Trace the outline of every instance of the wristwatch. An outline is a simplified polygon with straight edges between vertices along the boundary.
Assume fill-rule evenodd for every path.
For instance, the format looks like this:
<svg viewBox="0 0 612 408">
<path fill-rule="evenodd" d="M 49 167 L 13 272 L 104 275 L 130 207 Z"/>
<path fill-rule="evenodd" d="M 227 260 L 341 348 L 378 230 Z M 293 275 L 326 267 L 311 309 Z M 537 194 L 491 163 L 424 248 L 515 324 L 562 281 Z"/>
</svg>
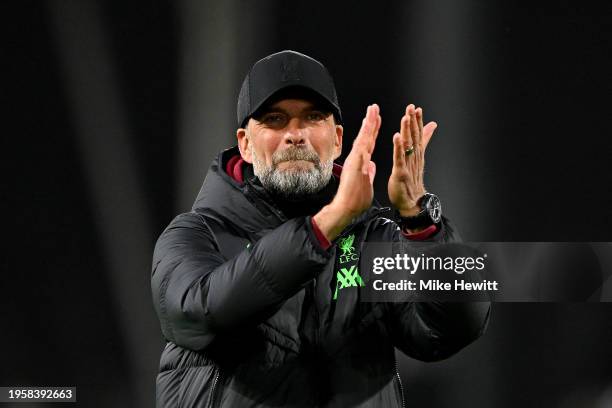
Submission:
<svg viewBox="0 0 612 408">
<path fill-rule="evenodd" d="M 426 193 L 416 202 L 422 210 L 414 216 L 408 217 L 402 217 L 396 209 L 396 212 L 401 229 L 402 228 L 412 229 L 420 227 L 425 227 L 430 225 L 439 223 L 442 215 L 442 211 L 440 199 L 434 194 L 430 193 Z"/>
</svg>

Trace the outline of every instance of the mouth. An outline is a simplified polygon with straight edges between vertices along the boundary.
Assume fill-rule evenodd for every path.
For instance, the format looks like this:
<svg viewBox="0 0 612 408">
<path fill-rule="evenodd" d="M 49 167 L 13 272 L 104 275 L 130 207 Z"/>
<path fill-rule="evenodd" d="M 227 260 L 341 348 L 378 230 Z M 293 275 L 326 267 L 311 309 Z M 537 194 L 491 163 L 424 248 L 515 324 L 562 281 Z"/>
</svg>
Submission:
<svg viewBox="0 0 612 408">
<path fill-rule="evenodd" d="M 312 161 L 308 160 L 298 159 L 296 160 L 289 160 L 283 161 L 278 163 L 278 168 L 295 168 L 293 167 L 302 168 L 310 168 L 314 166 L 315 165 Z"/>
</svg>

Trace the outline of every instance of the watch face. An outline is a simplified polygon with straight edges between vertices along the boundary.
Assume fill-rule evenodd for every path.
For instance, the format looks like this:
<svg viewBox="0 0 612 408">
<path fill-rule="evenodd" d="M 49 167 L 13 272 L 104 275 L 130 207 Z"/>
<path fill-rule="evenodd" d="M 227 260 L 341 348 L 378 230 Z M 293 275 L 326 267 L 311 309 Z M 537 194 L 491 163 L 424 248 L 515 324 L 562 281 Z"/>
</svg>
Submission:
<svg viewBox="0 0 612 408">
<path fill-rule="evenodd" d="M 441 207 L 441 203 L 438 197 L 432 194 L 427 201 L 425 206 L 432 221 L 436 223 L 440 222 L 442 213 Z"/>
</svg>

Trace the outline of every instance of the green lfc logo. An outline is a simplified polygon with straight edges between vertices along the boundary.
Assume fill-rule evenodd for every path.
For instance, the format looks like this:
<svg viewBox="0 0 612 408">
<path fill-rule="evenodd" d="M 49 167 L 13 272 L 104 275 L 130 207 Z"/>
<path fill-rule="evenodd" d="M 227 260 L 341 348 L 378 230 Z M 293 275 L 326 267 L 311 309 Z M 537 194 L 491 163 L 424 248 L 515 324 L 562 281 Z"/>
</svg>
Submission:
<svg viewBox="0 0 612 408">
<path fill-rule="evenodd" d="M 355 247 L 354 249 L 353 244 L 355 237 L 354 233 L 344 238 L 339 241 L 339 246 L 342 251 L 342 253 L 339 258 L 339 263 L 346 263 L 352 260 L 357 260 L 358 256 L 355 252 Z"/>
<path fill-rule="evenodd" d="M 343 267 L 336 273 L 336 286 L 333 297 L 333 301 L 337 299 L 339 290 L 344 288 L 351 287 L 365 286 L 365 283 L 359 274 L 357 265 L 352 265 L 349 267 Z M 338 243 L 339 249 L 343 251 L 338 258 L 339 264 L 344 264 L 349 262 L 358 260 L 359 256 L 356 251 L 353 245 L 356 236 L 352 234 L 339 240 Z"/>
</svg>

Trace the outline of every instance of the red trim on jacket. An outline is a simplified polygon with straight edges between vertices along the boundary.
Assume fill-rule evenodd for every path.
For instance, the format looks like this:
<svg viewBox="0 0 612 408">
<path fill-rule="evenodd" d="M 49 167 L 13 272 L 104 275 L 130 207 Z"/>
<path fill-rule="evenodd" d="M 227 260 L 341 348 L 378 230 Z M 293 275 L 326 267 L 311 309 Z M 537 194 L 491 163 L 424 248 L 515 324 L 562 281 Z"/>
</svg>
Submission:
<svg viewBox="0 0 612 408">
<path fill-rule="evenodd" d="M 434 223 L 434 225 L 431 225 L 423 230 L 415 233 L 410 233 L 406 231 L 402 230 L 401 231 L 402 235 L 408 239 L 417 241 L 420 240 L 424 240 L 428 238 L 437 232 L 437 227 Z"/>
<path fill-rule="evenodd" d="M 321 247 L 325 250 L 326 250 L 331 246 L 331 242 L 327 239 L 318 226 L 315 221 L 314 217 L 311 217 L 311 222 L 313 230 L 318 241 Z"/>
</svg>

